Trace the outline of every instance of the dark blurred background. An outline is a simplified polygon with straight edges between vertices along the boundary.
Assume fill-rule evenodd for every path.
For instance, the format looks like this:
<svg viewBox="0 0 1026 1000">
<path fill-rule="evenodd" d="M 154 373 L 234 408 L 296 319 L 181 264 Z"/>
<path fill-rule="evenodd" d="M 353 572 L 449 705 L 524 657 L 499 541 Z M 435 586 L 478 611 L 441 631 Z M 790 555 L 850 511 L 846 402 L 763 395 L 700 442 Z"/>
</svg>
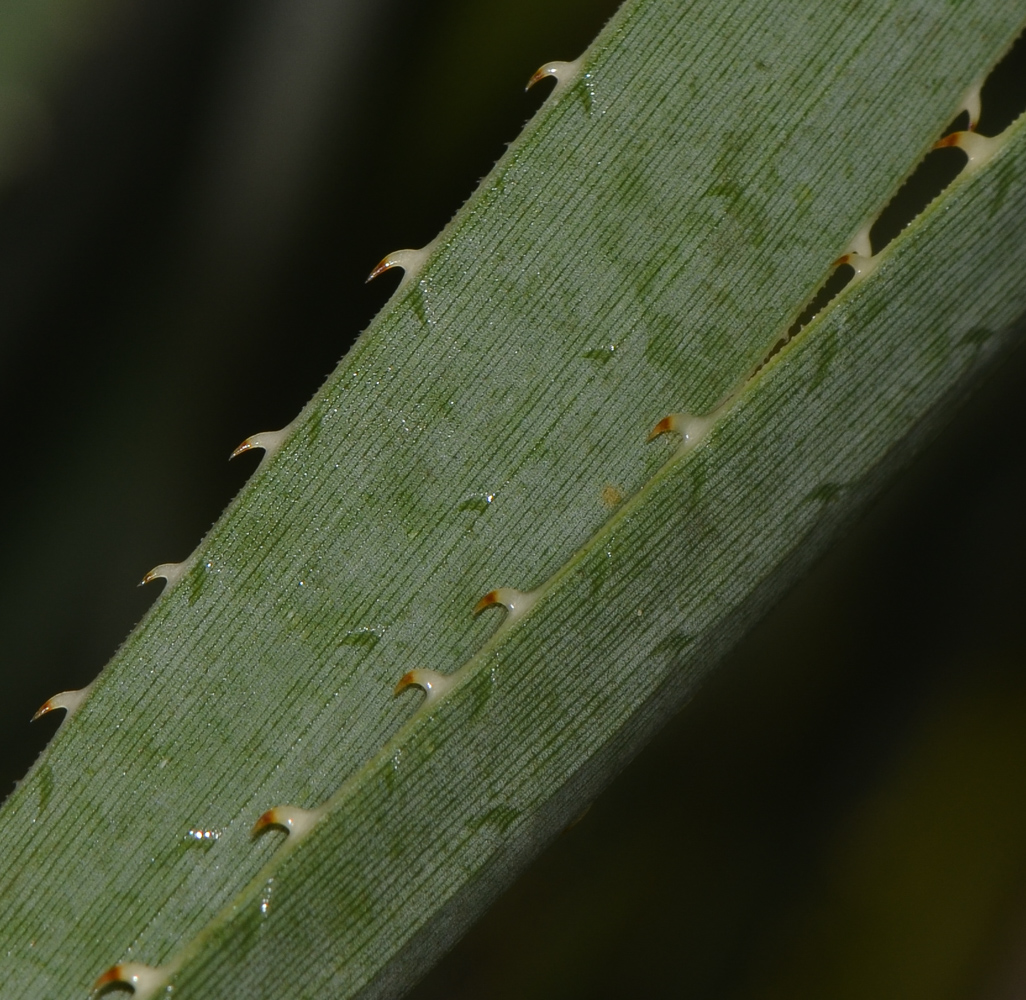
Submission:
<svg viewBox="0 0 1026 1000">
<path fill-rule="evenodd" d="M 152 0 L 143 6 L 120 0 L 11 1 L 0 8 L 0 419 L 4 431 L 0 796 L 8 793 L 48 740 L 60 719 L 27 720 L 50 694 L 89 683 L 155 596 L 134 586 L 154 563 L 183 559 L 253 469 L 252 455 L 228 466 L 226 455 L 247 434 L 288 423 L 395 287 L 394 274 L 365 287 L 363 278 L 385 252 L 430 241 L 544 98 L 522 84 L 543 61 L 576 57 L 617 5 L 609 0 L 254 0 Z M 1010 997 L 1026 995 L 1026 532 L 1023 511 L 1026 350 L 1016 350 L 943 435 L 755 632 L 682 714 L 414 992 L 417 999 L 484 997 Z M 1021 93 L 1022 61 L 1000 92 Z"/>
</svg>

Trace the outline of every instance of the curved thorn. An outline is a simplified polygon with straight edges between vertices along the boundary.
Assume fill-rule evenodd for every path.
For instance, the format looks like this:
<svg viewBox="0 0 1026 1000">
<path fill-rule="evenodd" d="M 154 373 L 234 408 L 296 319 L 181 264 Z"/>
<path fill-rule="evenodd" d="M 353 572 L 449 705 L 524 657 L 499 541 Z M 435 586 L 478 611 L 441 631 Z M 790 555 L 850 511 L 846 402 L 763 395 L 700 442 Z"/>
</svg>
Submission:
<svg viewBox="0 0 1026 1000">
<path fill-rule="evenodd" d="M 985 137 L 974 131 L 957 131 L 943 137 L 934 145 L 934 149 L 955 147 L 960 149 L 966 154 L 968 161 L 966 169 L 975 170 L 986 164 L 997 152 L 1004 145 L 1004 141 L 999 137 Z"/>
<path fill-rule="evenodd" d="M 289 805 L 273 807 L 265 812 L 258 818 L 251 831 L 251 836 L 257 836 L 267 829 L 277 827 L 298 838 L 306 834 L 316 823 L 320 817 L 320 810 L 309 810 Z"/>
<path fill-rule="evenodd" d="M 670 433 L 676 431 L 677 427 L 677 419 L 680 415 L 671 413 L 663 418 L 652 428 L 647 437 L 646 441 L 651 441 L 665 433 Z"/>
<path fill-rule="evenodd" d="M 490 591 L 478 601 L 471 613 L 475 616 L 488 607 L 500 605 L 506 608 L 507 614 L 504 624 L 510 623 L 525 614 L 533 605 L 536 599 L 535 594 L 528 592 L 522 592 L 513 588 L 498 588 Z"/>
<path fill-rule="evenodd" d="M 527 82 L 525 92 L 537 83 L 547 78 L 555 78 L 556 86 L 553 91 L 553 95 L 568 86 L 575 78 L 580 68 L 580 59 L 569 62 L 565 61 L 553 61 L 545 64 L 537 69 Z"/>
<path fill-rule="evenodd" d="M 963 133 L 955 131 L 944 136 L 935 142 L 932 149 L 953 148 L 960 148 L 960 138 Z"/>
<path fill-rule="evenodd" d="M 388 255 L 376 264 L 364 282 L 368 283 L 387 271 L 392 268 L 398 266 L 402 266 L 399 256 L 404 251 L 398 251 L 394 254 Z"/>
<path fill-rule="evenodd" d="M 46 701 L 36 712 L 32 717 L 33 722 L 52 711 L 62 709 L 66 711 L 65 721 L 73 715 L 85 700 L 93 685 L 91 683 L 82 689 L 67 691 L 56 694 Z"/>
<path fill-rule="evenodd" d="M 878 255 L 866 256 L 854 251 L 850 251 L 831 263 L 832 268 L 847 264 L 853 269 L 855 278 L 864 277 L 874 272 L 879 265 Z"/>
<path fill-rule="evenodd" d="M 152 582 L 158 579 L 164 579 L 169 587 L 177 582 L 184 574 L 186 570 L 186 565 L 183 561 L 182 563 L 168 563 L 160 564 L 148 571 L 137 586 L 143 586 Z"/>
<path fill-rule="evenodd" d="M 697 445 L 704 437 L 712 425 L 713 421 L 712 417 L 701 417 L 686 413 L 676 412 L 667 415 L 654 426 L 647 436 L 647 441 L 651 441 L 665 433 L 674 433 L 679 435 L 682 440 L 679 451 L 689 450 Z"/>
<path fill-rule="evenodd" d="M 129 985 L 133 990 L 137 1000 L 144 1000 L 152 995 L 164 984 L 171 971 L 166 967 L 153 967 L 134 962 L 116 964 L 108 969 L 97 978 L 93 985 L 94 994 L 113 984 Z"/>
<path fill-rule="evenodd" d="M 410 279 L 419 271 L 430 252 L 434 249 L 436 240 L 423 247 L 419 249 L 404 249 L 392 252 L 384 257 L 373 269 L 366 280 L 368 283 L 386 271 L 395 267 L 403 268 L 404 274 L 400 287 Z"/>
<path fill-rule="evenodd" d="M 277 431 L 265 431 L 248 437 L 233 450 L 229 457 L 229 461 L 251 450 L 262 449 L 264 453 L 261 464 L 278 450 L 292 429 L 293 423 L 289 424 Z"/>
<path fill-rule="evenodd" d="M 454 676 L 442 674 L 436 671 L 421 669 L 415 669 L 405 673 L 395 687 L 392 696 L 397 696 L 410 687 L 420 687 L 425 693 L 427 701 L 431 701 L 445 693 L 452 686 Z"/>
</svg>

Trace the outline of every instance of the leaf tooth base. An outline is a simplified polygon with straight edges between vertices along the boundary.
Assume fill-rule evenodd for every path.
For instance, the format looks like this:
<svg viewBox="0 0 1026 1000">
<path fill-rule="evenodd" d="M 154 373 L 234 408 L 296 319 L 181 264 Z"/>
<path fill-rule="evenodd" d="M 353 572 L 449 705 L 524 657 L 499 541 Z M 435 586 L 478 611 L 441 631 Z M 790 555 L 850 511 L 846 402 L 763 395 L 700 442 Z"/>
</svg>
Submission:
<svg viewBox="0 0 1026 1000">
<path fill-rule="evenodd" d="M 974 171 L 986 165 L 1003 146 L 1006 140 L 1001 137 L 987 137 L 973 131 L 958 131 L 946 135 L 935 144 L 933 148 L 937 149 L 946 148 L 958 148 L 966 154 L 968 160 L 965 170 Z"/>
<path fill-rule="evenodd" d="M 960 111 L 967 113 L 969 118 L 969 130 L 975 130 L 979 120 L 981 112 L 981 97 L 983 80 L 973 85 L 967 92 L 962 101 Z"/>
</svg>

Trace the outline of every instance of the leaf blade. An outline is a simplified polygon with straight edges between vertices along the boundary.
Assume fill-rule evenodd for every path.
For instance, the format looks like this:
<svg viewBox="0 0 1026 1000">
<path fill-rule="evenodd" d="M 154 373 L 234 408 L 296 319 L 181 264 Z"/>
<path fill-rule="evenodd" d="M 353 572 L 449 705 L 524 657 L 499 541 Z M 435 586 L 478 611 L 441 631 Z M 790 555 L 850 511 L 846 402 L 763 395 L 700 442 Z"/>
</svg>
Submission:
<svg viewBox="0 0 1026 1000">
<path fill-rule="evenodd" d="M 657 493 L 678 469 L 656 476 L 667 449 L 643 445 L 644 433 L 669 408 L 709 409 L 752 367 L 871 207 L 933 137 L 963 85 L 956 79 L 921 83 L 916 120 L 898 144 L 875 136 L 863 117 L 830 148 L 860 187 L 841 211 L 834 186 L 811 196 L 821 231 L 804 243 L 791 192 L 746 194 L 746 183 L 767 170 L 750 129 L 744 95 L 728 78 L 734 117 L 719 120 L 721 157 L 698 156 L 705 174 L 696 186 L 719 212 L 688 245 L 690 256 L 662 286 L 663 260 L 649 261 L 653 223 L 670 233 L 690 208 L 653 220 L 625 198 L 607 221 L 595 194 L 574 230 L 567 179 L 583 174 L 589 155 L 567 165 L 565 142 L 587 124 L 593 150 L 619 142 L 607 192 L 630 196 L 654 153 L 625 128 L 639 105 L 663 107 L 661 83 L 638 89 L 637 37 L 685 46 L 694 25 L 683 16 L 671 27 L 658 5 L 639 4 L 614 21 L 585 65 L 596 89 L 585 78 L 540 116 L 445 235 L 439 250 L 348 357 L 305 413 L 292 437 L 203 543 L 187 576 L 163 598 L 10 807 L 14 817 L 30 813 L 50 767 L 51 783 L 68 787 L 100 751 L 125 762 L 124 781 L 100 773 L 62 813 L 62 836 L 111 840 L 106 850 L 74 859 L 84 888 L 55 937 L 91 914 L 136 954 L 158 963 L 177 953 L 179 936 L 237 934 L 239 949 L 261 947 L 253 988 L 298 962 L 266 947 L 254 906 L 223 924 L 208 921 L 237 897 L 255 905 L 273 842 L 247 843 L 251 820 L 279 800 L 313 806 L 346 781 L 368 816 L 382 805 L 371 794 L 387 777 L 392 751 L 381 752 L 410 710 L 382 696 L 408 666 L 451 668 L 473 657 L 495 627 L 487 617 L 469 618 L 474 599 L 497 583 L 531 588 L 577 559 L 591 568 L 584 584 L 568 569 L 559 580 L 573 610 L 616 590 L 620 576 L 606 568 L 604 489 L 631 497 L 648 482 Z M 714 609 L 742 595 L 731 575 L 749 583 L 770 572 L 767 555 L 739 540 L 741 562 L 724 565 L 707 556 L 705 579 L 716 583 L 690 625 L 677 612 L 645 620 L 658 644 L 677 635 L 683 653 L 697 658 L 715 636 L 692 648 L 686 639 L 719 620 Z M 863 99 L 879 112 L 885 92 L 899 109 L 894 79 L 918 81 L 937 25 L 923 25 L 919 43 L 883 20 L 875 29 L 885 40 L 902 39 L 890 76 L 868 76 Z M 682 464 L 730 497 L 737 481 L 771 487 L 773 475 L 737 446 L 734 466 L 707 468 L 725 428 Z M 797 123 L 830 137 L 836 93 L 795 103 L 791 83 L 812 70 L 796 60 L 777 82 Z M 1004 31 L 948 29 L 946 46 L 977 67 L 993 60 L 1015 16 L 1003 10 Z M 598 324 L 614 337 L 628 311 L 616 290 L 641 286 L 651 297 L 630 303 L 651 336 L 645 349 L 594 337 Z M 485 674 L 474 672 L 447 704 L 449 752 L 458 755 L 469 693 Z M 745 536 L 715 505 L 704 511 L 702 542 L 709 548 Z M 662 537 L 649 516 L 644 552 L 672 552 L 680 534 L 678 503 Z M 179 981 L 208 989 L 222 971 L 199 940 L 200 955 Z M 746 393 L 729 427 L 768 426 L 754 387 Z M 497 650 L 544 638 L 540 611 L 530 627 L 505 632 L 487 648 Z M 775 386 L 813 347 L 782 356 L 756 383 Z M 731 235 L 712 264 L 702 260 L 703 241 L 717 224 Z M 573 632 L 578 662 L 605 655 L 578 624 Z M 597 120 L 621 124 L 593 129 L 605 71 L 618 96 Z M 800 157 L 787 136 L 768 147 L 793 172 Z M 221 831 L 212 848 L 198 855 L 189 839 L 193 828 Z M 312 849 L 287 852 L 272 870 L 333 854 Z M 614 737 L 600 726 L 576 739 L 582 749 L 598 749 Z M 539 182 L 512 204 L 519 190 L 557 164 L 565 171 L 556 187 Z M 587 716 L 623 720 L 609 691 Z M 556 785 L 546 778 L 517 815 L 537 810 Z M 629 617 L 598 633 L 608 643 L 632 634 Z M 655 578 L 674 581 L 685 564 L 655 560 Z M 354 990 L 375 975 L 366 957 L 352 967 Z M 373 866 L 378 892 L 396 884 L 380 857 Z M 693 121 L 666 108 L 662 136 Z M 444 784 L 439 822 L 461 815 Z M 860 142 L 881 155 L 865 167 L 850 150 Z M 530 674 L 540 693 L 560 704 L 550 678 Z M 136 829 L 143 808 L 152 822 L 149 840 L 137 844 Z M 423 713 L 401 731 L 426 741 Z M 569 624 L 557 617 L 547 637 L 552 649 Z M 726 309 L 713 333 L 702 331 L 702 317 Z M 674 159 L 665 177 L 700 171 Z M 665 339 L 684 316 L 691 323 L 676 343 Z M 554 312 L 562 335 L 554 345 L 545 320 Z M 546 221 L 542 239 L 532 232 L 530 209 Z M 803 344 L 828 344 L 824 322 Z M 540 413 L 528 434 L 518 406 Z M 439 874 L 445 894 L 457 884 L 448 866 Z M 413 936 L 421 916 L 411 910 L 402 934 Z M 109 944 L 89 940 L 79 952 L 99 955 Z M 379 936 L 365 946 L 379 959 L 388 952 Z M 784 20 L 774 26 L 783 48 L 792 39 Z M 40 877 L 38 861 L 21 875 L 23 886 Z M 671 48 L 663 63 L 693 65 Z M 583 355 L 614 347 L 606 364 Z M 668 204 L 661 187 L 643 205 Z M 643 684 L 631 708 L 653 695 Z"/>
</svg>

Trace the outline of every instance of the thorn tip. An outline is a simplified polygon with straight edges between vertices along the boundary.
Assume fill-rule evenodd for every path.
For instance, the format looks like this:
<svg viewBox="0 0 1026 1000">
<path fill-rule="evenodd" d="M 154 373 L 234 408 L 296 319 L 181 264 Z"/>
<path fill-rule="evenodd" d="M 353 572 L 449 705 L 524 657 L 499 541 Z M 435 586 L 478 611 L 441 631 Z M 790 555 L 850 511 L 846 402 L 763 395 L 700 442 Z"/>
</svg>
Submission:
<svg viewBox="0 0 1026 1000">
<path fill-rule="evenodd" d="M 658 422 L 650 431 L 646 440 L 651 441 L 665 433 L 671 432 L 676 429 L 676 414 L 669 414 Z"/>
<path fill-rule="evenodd" d="M 365 280 L 365 283 L 369 283 L 387 270 L 396 265 L 387 255 L 374 267 Z"/>
<path fill-rule="evenodd" d="M 491 590 L 482 597 L 475 605 L 472 611 L 472 615 L 476 616 L 482 611 L 487 608 L 500 603 L 498 594 L 498 590 Z"/>
</svg>

